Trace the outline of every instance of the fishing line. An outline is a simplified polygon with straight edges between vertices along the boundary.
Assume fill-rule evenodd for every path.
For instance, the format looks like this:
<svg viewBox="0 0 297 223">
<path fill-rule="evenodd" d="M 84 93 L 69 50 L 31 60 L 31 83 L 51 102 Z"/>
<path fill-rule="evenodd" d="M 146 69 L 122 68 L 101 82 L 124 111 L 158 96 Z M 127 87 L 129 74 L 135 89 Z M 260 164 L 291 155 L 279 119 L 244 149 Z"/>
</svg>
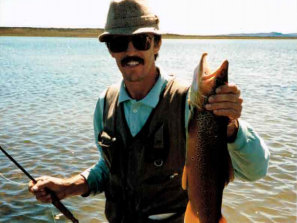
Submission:
<svg viewBox="0 0 297 223">
<path fill-rule="evenodd" d="M 77 223 L 79 222 L 67 208 L 61 202 L 55 193 L 51 190 L 47 188 L 45 188 L 46 192 L 49 193 L 52 199 L 52 204 L 60 211 L 64 214 L 66 218 L 70 219 L 73 223 Z M 18 162 L 11 156 L 0 146 L 0 149 L 5 155 L 6 156 L 30 179 L 35 183 L 37 183 L 36 179 L 33 178 Z"/>
<path fill-rule="evenodd" d="M 1 173 L 0 172 L 0 177 L 1 177 L 6 180 L 14 184 L 22 186 L 28 186 L 28 184 L 26 183 L 20 183 L 12 180 L 6 177 Z M 60 219 L 60 216 L 64 214 L 60 214 L 54 215 L 52 208 L 50 211 L 51 211 L 52 216 L 54 223 L 56 223 L 56 219 Z"/>
<path fill-rule="evenodd" d="M 56 223 L 55 217 L 53 212 L 51 208 L 51 212 L 54 222 L 55 223 Z"/>
<path fill-rule="evenodd" d="M 22 186 L 28 186 L 28 184 L 26 183 L 22 183 L 14 181 L 6 177 L 1 173 L 0 172 L 0 177 L 1 177 L 6 180 L 14 184 Z"/>
</svg>

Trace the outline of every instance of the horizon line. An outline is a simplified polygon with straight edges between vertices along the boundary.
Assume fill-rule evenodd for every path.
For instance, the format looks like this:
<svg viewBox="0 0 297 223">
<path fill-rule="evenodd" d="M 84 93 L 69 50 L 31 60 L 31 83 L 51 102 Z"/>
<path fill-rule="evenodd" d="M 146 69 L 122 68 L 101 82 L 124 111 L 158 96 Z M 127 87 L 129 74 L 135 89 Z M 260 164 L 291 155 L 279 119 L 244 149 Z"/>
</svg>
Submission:
<svg viewBox="0 0 297 223">
<path fill-rule="evenodd" d="M 72 37 L 93 38 L 97 38 L 105 30 L 101 28 L 66 28 L 44 27 L 0 27 L 0 36 L 12 36 L 35 37 Z M 199 35 L 201 34 L 190 34 L 168 33 L 163 33 L 161 38 L 168 39 L 280 39 L 278 40 L 285 39 L 297 39 L 297 33 L 289 34 L 285 34 L 277 32 L 271 32 L 269 33 L 250 33 L 222 34 L 204 35 L 206 34 Z"/>
<path fill-rule="evenodd" d="M 203 34 L 183 33 L 165 32 L 161 34 L 168 35 L 172 35 L 191 36 L 220 36 L 239 35 L 244 35 L 269 34 L 288 35 L 296 35 L 297 37 L 297 32 L 287 32 L 285 33 L 277 31 L 263 32 L 259 32 L 236 32 L 228 33 L 208 34 Z M 13 29 L 14 28 L 33 29 L 58 29 L 63 30 L 61 29 L 72 30 L 83 30 L 85 29 L 102 31 L 103 33 L 104 28 L 96 27 L 48 27 L 20 26 L 0 26 L 0 28 L 9 28 Z"/>
</svg>

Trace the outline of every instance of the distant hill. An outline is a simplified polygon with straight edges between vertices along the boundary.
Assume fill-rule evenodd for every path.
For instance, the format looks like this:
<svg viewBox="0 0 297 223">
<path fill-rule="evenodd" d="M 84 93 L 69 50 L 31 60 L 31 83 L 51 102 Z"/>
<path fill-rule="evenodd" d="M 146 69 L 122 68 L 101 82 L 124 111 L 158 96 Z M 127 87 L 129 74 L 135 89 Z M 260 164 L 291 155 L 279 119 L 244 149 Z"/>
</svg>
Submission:
<svg viewBox="0 0 297 223">
<path fill-rule="evenodd" d="M 103 29 L 97 28 L 99 29 L 91 28 L 45 28 L 23 27 L 0 27 L 0 36 L 33 36 L 56 37 L 92 37 L 97 38 L 99 34 L 103 33 Z M 163 38 L 168 39 L 297 39 L 297 33 L 284 34 L 277 32 L 272 32 L 270 33 L 250 33 L 246 34 L 246 33 L 233 34 L 213 35 L 185 35 L 168 33 L 163 35 Z"/>
<path fill-rule="evenodd" d="M 247 33 L 231 34 L 226 35 L 229 36 L 240 36 L 257 37 L 297 37 L 297 33 L 289 33 L 285 34 L 278 32 L 272 32 L 268 33 Z"/>
<path fill-rule="evenodd" d="M 80 29 L 64 28 L 45 28 L 25 27 L 0 27 L 0 36 L 33 36 L 54 37 L 98 37 L 98 34 L 102 33 L 104 29 L 96 29 L 84 28 Z"/>
</svg>

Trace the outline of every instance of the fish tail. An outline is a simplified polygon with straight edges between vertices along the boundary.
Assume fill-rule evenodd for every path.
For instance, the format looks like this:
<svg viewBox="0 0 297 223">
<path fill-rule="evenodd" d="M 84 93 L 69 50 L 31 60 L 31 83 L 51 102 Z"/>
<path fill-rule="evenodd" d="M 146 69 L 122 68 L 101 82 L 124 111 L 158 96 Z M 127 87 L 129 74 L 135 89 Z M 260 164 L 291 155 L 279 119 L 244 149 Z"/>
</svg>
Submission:
<svg viewBox="0 0 297 223">
<path fill-rule="evenodd" d="M 191 206 L 190 201 L 189 201 L 187 205 L 187 206 L 184 219 L 184 223 L 200 223 L 200 221 L 197 215 L 198 214 L 195 214 Z M 218 223 L 227 223 L 226 217 L 222 216 Z"/>
<path fill-rule="evenodd" d="M 184 223 L 200 223 L 200 221 L 193 211 L 191 207 L 190 200 L 187 205 L 187 206 L 184 219 Z"/>
<path fill-rule="evenodd" d="M 187 171 L 186 166 L 184 166 L 182 178 L 182 186 L 183 190 L 187 190 Z"/>
<path fill-rule="evenodd" d="M 224 216 L 222 216 L 219 222 L 220 223 L 227 223 L 227 221 Z"/>
</svg>

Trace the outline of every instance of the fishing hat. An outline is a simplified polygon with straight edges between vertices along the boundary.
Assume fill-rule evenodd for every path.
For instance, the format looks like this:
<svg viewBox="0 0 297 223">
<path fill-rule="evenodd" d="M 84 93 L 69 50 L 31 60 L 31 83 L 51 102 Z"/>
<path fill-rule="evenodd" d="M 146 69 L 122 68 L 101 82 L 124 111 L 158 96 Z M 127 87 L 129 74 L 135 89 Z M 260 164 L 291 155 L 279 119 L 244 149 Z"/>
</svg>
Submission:
<svg viewBox="0 0 297 223">
<path fill-rule="evenodd" d="M 159 28 L 159 20 L 157 16 L 151 12 L 145 0 L 112 0 L 110 4 L 109 10 L 105 27 L 104 31 L 99 37 L 99 41 L 106 42 L 106 38 L 110 35 L 129 35 L 143 33 L 151 33 L 161 35 Z"/>
</svg>

